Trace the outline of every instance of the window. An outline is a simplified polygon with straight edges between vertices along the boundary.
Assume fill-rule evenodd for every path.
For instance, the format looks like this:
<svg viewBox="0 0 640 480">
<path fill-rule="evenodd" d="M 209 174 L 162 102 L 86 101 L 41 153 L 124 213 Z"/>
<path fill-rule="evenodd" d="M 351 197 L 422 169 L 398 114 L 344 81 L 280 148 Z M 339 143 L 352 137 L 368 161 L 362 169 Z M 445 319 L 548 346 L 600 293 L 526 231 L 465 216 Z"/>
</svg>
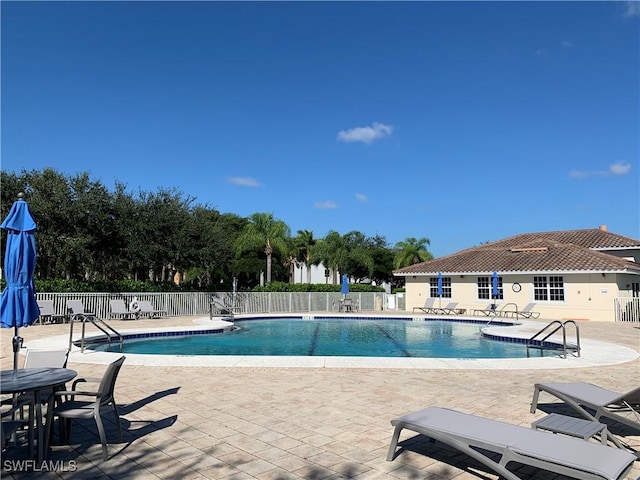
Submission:
<svg viewBox="0 0 640 480">
<path fill-rule="evenodd" d="M 486 276 L 484 277 L 478 277 L 477 282 L 477 289 L 478 299 L 483 300 L 488 300 L 492 299 L 492 281 L 491 277 Z M 500 275 L 498 278 L 498 295 L 496 299 L 504 299 L 503 292 L 503 280 Z"/>
<path fill-rule="evenodd" d="M 451 277 L 442 277 L 442 298 L 452 298 Z M 430 277 L 429 281 L 430 285 L 430 297 L 438 298 L 438 277 Z"/>
<path fill-rule="evenodd" d="M 534 299 L 540 301 L 564 301 L 564 285 L 562 276 L 534 276 Z"/>
</svg>

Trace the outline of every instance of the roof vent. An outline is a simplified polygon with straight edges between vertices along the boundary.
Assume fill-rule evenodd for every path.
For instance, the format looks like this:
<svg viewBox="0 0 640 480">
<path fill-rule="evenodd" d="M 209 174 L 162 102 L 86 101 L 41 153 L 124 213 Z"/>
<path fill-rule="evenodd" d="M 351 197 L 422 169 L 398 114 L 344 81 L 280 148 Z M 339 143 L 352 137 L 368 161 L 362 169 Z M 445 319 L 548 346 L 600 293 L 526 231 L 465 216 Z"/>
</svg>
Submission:
<svg viewBox="0 0 640 480">
<path fill-rule="evenodd" d="M 548 247 L 544 246 L 545 247 L 531 247 L 511 248 L 510 251 L 513 252 L 539 252 L 548 251 Z"/>
<path fill-rule="evenodd" d="M 599 226 L 599 228 L 600 231 L 606 231 L 604 232 L 608 231 L 607 225 L 603 225 L 605 224 Z"/>
</svg>

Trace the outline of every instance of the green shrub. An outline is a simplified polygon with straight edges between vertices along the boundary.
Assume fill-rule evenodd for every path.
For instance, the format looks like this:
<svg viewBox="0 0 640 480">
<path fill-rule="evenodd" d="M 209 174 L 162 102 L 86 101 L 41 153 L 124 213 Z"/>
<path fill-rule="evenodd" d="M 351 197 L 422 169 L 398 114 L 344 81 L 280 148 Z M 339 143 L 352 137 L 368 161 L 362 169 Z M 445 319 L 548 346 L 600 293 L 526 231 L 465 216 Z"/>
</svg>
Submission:
<svg viewBox="0 0 640 480">
<path fill-rule="evenodd" d="M 341 292 L 341 285 L 329 284 L 291 284 L 284 282 L 272 282 L 266 285 L 254 287 L 252 291 L 257 292 Z M 350 292 L 383 292 L 385 288 L 373 286 L 366 284 L 349 284 Z"/>
</svg>

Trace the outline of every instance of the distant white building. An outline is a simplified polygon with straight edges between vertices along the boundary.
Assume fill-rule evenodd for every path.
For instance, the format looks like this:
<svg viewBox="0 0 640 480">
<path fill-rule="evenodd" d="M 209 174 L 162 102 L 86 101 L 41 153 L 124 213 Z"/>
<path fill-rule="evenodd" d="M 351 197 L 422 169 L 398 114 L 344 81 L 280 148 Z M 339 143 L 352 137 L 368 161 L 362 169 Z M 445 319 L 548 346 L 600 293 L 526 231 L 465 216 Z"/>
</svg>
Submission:
<svg viewBox="0 0 640 480">
<path fill-rule="evenodd" d="M 331 270 L 325 268 L 323 264 L 317 266 L 313 265 L 310 267 L 311 275 L 311 284 L 333 284 L 333 279 L 331 274 Z M 306 265 L 302 264 L 300 266 L 296 266 L 294 276 L 293 284 L 308 283 L 307 270 Z M 340 279 L 340 274 L 335 277 Z"/>
<path fill-rule="evenodd" d="M 341 284 L 341 273 L 337 271 L 335 277 L 330 269 L 325 269 L 324 265 L 322 264 L 317 266 L 311 265 L 311 284 Z M 294 276 L 293 284 L 307 283 L 307 268 L 304 264 L 300 266 L 296 266 Z M 390 285 L 384 282 L 382 285 L 387 293 L 390 293 Z M 372 281 L 372 285 L 376 285 L 376 283 Z"/>
</svg>

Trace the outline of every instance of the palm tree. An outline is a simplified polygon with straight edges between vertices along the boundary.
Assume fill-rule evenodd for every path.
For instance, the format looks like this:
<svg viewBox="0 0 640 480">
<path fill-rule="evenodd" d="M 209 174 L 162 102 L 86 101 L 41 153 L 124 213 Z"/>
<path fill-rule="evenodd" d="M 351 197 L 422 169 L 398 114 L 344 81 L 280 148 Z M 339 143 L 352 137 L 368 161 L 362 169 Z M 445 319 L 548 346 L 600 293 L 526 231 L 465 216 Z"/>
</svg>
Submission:
<svg viewBox="0 0 640 480">
<path fill-rule="evenodd" d="M 326 268 L 332 270 L 332 284 L 338 283 L 337 275 L 337 271 L 346 272 L 346 267 L 349 257 L 349 251 L 346 239 L 337 232 L 332 230 L 328 233 L 326 237 L 317 243 L 317 249 L 314 253 L 314 257 L 319 263 L 323 263 Z"/>
<path fill-rule="evenodd" d="M 299 261 L 300 253 L 300 249 L 297 238 L 287 238 L 287 248 L 284 257 L 283 265 L 289 272 L 289 283 L 291 284 L 295 283 L 295 269 L 301 266 L 301 262 Z"/>
<path fill-rule="evenodd" d="M 266 283 L 271 282 L 271 277 L 272 255 L 274 251 L 287 252 L 287 240 L 290 236 L 290 229 L 288 225 L 280 220 L 274 219 L 273 214 L 269 213 L 254 213 L 249 218 L 249 222 L 236 240 L 236 253 L 239 255 L 248 250 L 263 248 L 266 255 Z"/>
<path fill-rule="evenodd" d="M 317 243 L 313 236 L 313 232 L 308 230 L 298 230 L 296 240 L 299 249 L 300 259 L 307 269 L 307 283 L 311 283 L 312 248 Z"/>
<path fill-rule="evenodd" d="M 433 259 L 433 255 L 428 250 L 426 246 L 430 244 L 430 240 L 427 238 L 423 238 L 417 239 L 413 237 L 409 237 L 403 241 L 398 242 L 395 246 L 396 254 L 394 260 L 394 268 L 401 268 Z"/>
</svg>

